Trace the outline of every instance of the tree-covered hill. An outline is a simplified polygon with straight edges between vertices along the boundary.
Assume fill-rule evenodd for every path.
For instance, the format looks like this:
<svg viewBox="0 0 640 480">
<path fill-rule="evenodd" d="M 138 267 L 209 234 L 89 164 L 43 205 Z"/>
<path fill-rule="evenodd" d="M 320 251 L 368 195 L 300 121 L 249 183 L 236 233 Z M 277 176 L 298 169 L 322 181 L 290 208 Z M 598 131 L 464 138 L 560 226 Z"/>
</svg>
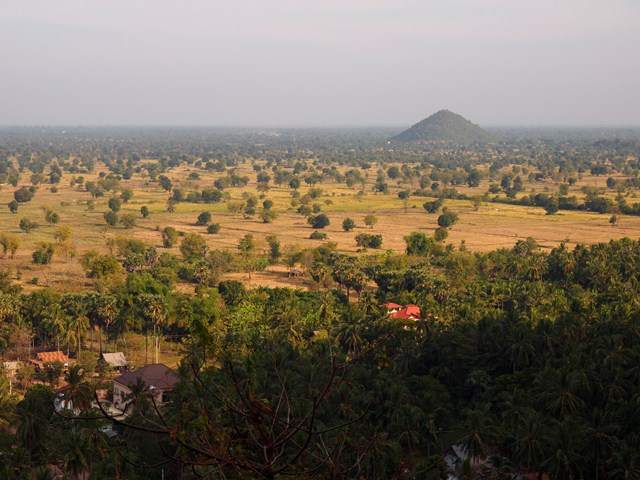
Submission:
<svg viewBox="0 0 640 480">
<path fill-rule="evenodd" d="M 478 144 L 494 142 L 497 137 L 476 125 L 459 115 L 448 110 L 441 110 L 436 113 L 423 120 L 396 136 L 392 137 L 391 141 L 406 143 L 428 143 L 432 142 L 443 143 L 462 144 L 466 145 L 480 143 Z"/>
</svg>

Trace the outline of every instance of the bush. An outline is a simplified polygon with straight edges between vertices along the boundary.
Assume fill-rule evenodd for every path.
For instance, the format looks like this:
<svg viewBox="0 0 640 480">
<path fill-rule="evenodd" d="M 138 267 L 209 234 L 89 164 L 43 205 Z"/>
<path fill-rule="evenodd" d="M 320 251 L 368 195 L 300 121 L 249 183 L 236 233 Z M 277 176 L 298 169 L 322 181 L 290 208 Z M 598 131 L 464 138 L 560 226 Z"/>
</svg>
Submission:
<svg viewBox="0 0 640 480">
<path fill-rule="evenodd" d="M 221 228 L 219 224 L 212 224 L 207 226 L 207 233 L 211 234 L 215 234 L 219 233 L 220 229 Z"/>
<path fill-rule="evenodd" d="M 49 224 L 53 225 L 58 223 L 60 218 L 58 213 L 48 209 L 45 215 L 45 219 Z"/>
<path fill-rule="evenodd" d="M 125 214 L 121 217 L 120 221 L 125 229 L 130 229 L 134 227 L 136 223 L 136 219 L 134 215 L 132 214 Z"/>
<path fill-rule="evenodd" d="M 52 259 L 54 252 L 54 245 L 50 243 L 41 243 L 36 251 L 35 250 L 32 256 L 33 258 L 33 263 L 42 265 L 46 265 L 50 263 Z"/>
<path fill-rule="evenodd" d="M 23 218 L 22 220 L 21 218 L 19 225 L 20 229 L 21 229 L 27 233 L 29 233 L 33 230 L 39 227 L 39 223 L 32 221 L 27 218 Z"/>
<path fill-rule="evenodd" d="M 381 248 L 382 244 L 382 235 L 375 235 L 363 233 L 364 234 L 358 234 L 355 238 L 357 246 L 368 248 L 372 248 L 376 249 Z"/>
<path fill-rule="evenodd" d="M 140 210 L 141 214 L 144 217 L 142 218 L 146 218 L 148 217 L 150 212 L 149 213 L 149 208 L 146 206 L 142 206 Z"/>
<path fill-rule="evenodd" d="M 311 233 L 309 238 L 311 239 L 318 240 L 325 240 L 327 237 L 327 233 L 315 231 Z"/>
<path fill-rule="evenodd" d="M 436 229 L 434 234 L 434 238 L 437 242 L 441 242 L 445 240 L 448 236 L 448 232 L 446 228 L 440 227 Z"/>
<path fill-rule="evenodd" d="M 423 208 L 429 213 L 435 213 L 439 210 L 443 203 L 442 199 L 438 199 L 438 200 L 423 203 Z"/>
</svg>

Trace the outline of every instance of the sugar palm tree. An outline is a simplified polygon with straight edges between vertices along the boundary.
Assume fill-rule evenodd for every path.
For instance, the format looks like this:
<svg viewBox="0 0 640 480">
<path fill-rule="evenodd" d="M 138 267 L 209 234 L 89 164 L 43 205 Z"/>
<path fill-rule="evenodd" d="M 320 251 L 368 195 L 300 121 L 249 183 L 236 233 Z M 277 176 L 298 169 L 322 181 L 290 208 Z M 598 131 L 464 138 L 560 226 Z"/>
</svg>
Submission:
<svg viewBox="0 0 640 480">
<path fill-rule="evenodd" d="M 159 359 L 159 348 L 158 327 L 166 318 L 166 312 L 164 304 L 164 300 L 162 296 L 155 294 L 146 294 L 139 296 L 142 303 L 142 311 L 144 316 L 152 322 L 153 326 L 154 345 L 155 359 L 155 363 L 158 363 Z"/>
</svg>

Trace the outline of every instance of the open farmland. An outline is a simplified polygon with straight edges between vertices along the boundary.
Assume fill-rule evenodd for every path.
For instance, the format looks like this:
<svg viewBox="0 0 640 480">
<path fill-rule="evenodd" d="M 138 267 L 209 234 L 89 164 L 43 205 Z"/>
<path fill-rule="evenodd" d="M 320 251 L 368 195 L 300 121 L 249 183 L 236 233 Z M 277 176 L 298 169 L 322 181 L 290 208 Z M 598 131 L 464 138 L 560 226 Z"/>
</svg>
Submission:
<svg viewBox="0 0 640 480">
<path fill-rule="evenodd" d="M 219 158 L 191 156 L 170 166 L 158 156 L 140 156 L 133 162 L 122 159 L 105 161 L 98 158 L 85 168 L 71 148 L 66 159 L 53 158 L 42 167 L 39 175 L 31 171 L 27 161 L 19 172 L 17 156 L 5 155 L 18 178 L 15 186 L 8 184 L 11 170 L 6 168 L 0 196 L 0 231 L 15 235 L 21 243 L 12 259 L 8 254 L 1 261 L 27 289 L 45 285 L 64 290 L 93 287 L 79 261 L 86 252 L 114 253 L 113 239 L 137 239 L 162 251 L 180 256 L 178 245 L 163 249 L 162 230 L 173 226 L 180 234 L 193 233 L 202 235 L 210 250 L 221 249 L 237 254 L 240 240 L 252 234 L 259 254 L 268 254 L 267 236 L 276 235 L 283 253 L 279 263 L 251 279 L 254 284 L 309 286 L 309 278 L 289 279 L 286 264 L 300 266 L 293 254 L 320 245 L 323 241 L 308 238 L 314 230 L 306 219 L 315 213 L 326 214 L 331 223 L 321 230 L 340 253 L 405 251 L 404 237 L 415 231 L 433 236 L 441 211 L 427 214 L 422 203 L 442 197 L 442 207 L 456 212 L 460 219 L 449 230 L 445 243 L 481 252 L 512 247 L 519 240 L 534 238 L 542 248 L 551 249 L 563 242 L 568 244 L 605 242 L 611 239 L 640 236 L 640 216 L 619 214 L 615 223 L 610 223 L 611 214 L 620 211 L 616 205 L 622 198 L 628 206 L 636 202 L 639 190 L 622 184 L 636 175 L 634 155 L 626 151 L 616 163 L 588 160 L 595 165 L 604 164 L 603 171 L 578 166 L 563 173 L 553 167 L 554 159 L 546 160 L 544 168 L 514 147 L 505 154 L 491 150 L 456 152 L 407 149 L 403 151 L 370 145 L 347 150 L 352 159 L 345 159 L 344 148 L 332 156 L 335 147 L 329 135 L 319 146 L 297 150 L 297 155 L 285 150 L 283 138 L 268 147 L 259 144 L 261 154 L 243 152 L 243 148 L 225 147 Z M 585 201 L 590 189 L 612 204 L 608 211 L 600 213 L 584 209 L 564 210 L 549 216 L 541 206 L 516 204 L 520 199 L 540 194 L 556 197 L 562 184 L 565 199 L 575 195 L 577 204 Z M 71 251 L 57 251 L 47 266 L 32 263 L 32 253 L 42 242 L 55 244 L 55 232 L 63 225 L 71 228 Z M 119 216 L 131 214 L 136 224 L 129 229 L 120 224 L 110 227 L 104 219 L 111 198 L 120 198 L 126 190 L 131 198 L 121 202 Z M 213 188 L 221 194 L 216 202 L 170 201 L 179 190 L 184 195 Z M 37 190 L 31 201 L 20 203 L 16 214 L 7 207 L 17 189 L 35 184 Z M 382 248 L 364 250 L 356 245 L 355 236 L 362 233 L 382 236 Z M 509 197 L 494 188 L 506 177 L 521 178 L 520 188 Z M 207 234 L 207 226 L 196 226 L 197 216 L 206 211 L 221 228 L 217 234 Z M 62 169 L 55 185 L 47 182 L 50 172 L 60 164 L 77 166 Z M 262 217 L 264 200 L 271 201 L 274 217 L 266 223 Z M 40 224 L 28 234 L 19 228 L 20 221 L 25 218 Z M 345 232 L 341 224 L 346 217 L 355 221 L 355 228 Z M 471 168 L 478 172 L 478 181 L 474 183 L 464 181 Z M 60 217 L 54 225 L 47 222 L 46 211 L 56 212 Z M 159 175 L 170 179 L 171 190 L 163 189 L 158 181 Z M 366 227 L 364 220 L 367 215 L 374 215 L 377 223 Z M 97 194 L 88 190 L 89 185 L 106 185 Z M 224 275 L 249 280 L 242 272 Z M 129 165 L 129 176 L 120 174 L 123 165 Z M 292 178 L 300 179 L 296 189 L 289 186 Z M 255 209 L 247 209 L 248 199 L 254 199 Z M 148 218 L 141 216 L 141 207 L 148 207 Z M 235 187 L 229 178 L 245 179 Z M 449 167 L 444 163 L 448 157 L 455 159 Z M 606 186 L 613 178 L 616 188 Z M 308 211 L 298 212 L 306 203 Z M 357 180 L 345 182 L 351 176 Z"/>
</svg>

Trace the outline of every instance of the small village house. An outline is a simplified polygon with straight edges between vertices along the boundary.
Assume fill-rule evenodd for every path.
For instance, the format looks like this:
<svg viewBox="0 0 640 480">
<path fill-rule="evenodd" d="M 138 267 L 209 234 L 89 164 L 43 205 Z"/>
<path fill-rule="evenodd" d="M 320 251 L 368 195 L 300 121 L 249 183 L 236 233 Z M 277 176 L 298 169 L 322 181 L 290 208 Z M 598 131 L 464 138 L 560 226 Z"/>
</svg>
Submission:
<svg viewBox="0 0 640 480">
<path fill-rule="evenodd" d="M 171 369 L 162 363 L 147 365 L 137 370 L 130 372 L 126 372 L 117 377 L 113 381 L 113 405 L 120 410 L 124 410 L 131 399 L 131 394 L 139 381 L 143 382 L 146 390 L 156 404 L 161 405 L 168 402 L 170 393 L 175 385 L 179 382 L 179 376 Z"/>
</svg>

